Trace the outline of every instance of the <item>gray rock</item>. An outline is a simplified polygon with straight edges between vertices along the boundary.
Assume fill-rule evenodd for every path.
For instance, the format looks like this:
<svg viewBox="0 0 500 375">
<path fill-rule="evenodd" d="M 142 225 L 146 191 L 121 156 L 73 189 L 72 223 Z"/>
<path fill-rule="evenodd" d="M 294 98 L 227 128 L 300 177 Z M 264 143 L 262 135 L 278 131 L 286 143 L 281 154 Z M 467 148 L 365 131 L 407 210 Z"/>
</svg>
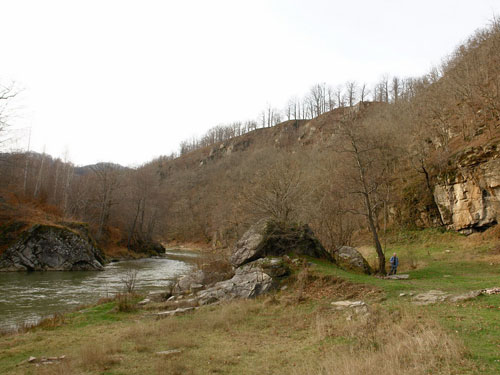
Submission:
<svg viewBox="0 0 500 375">
<path fill-rule="evenodd" d="M 430 290 L 430 291 L 422 293 L 417 294 L 413 299 L 413 302 L 418 305 L 425 305 L 440 302 L 446 301 L 446 300 L 450 295 L 450 294 L 437 290 Z"/>
<path fill-rule="evenodd" d="M 304 255 L 316 258 L 326 259 L 333 262 L 334 260 L 317 239 L 311 229 L 306 225 L 284 224 L 277 223 L 269 220 L 261 220 L 249 229 L 236 244 L 233 250 L 230 260 L 233 266 L 237 267 L 253 261 L 268 256 L 283 256 L 287 254 Z"/>
<path fill-rule="evenodd" d="M 478 290 L 467 292 L 462 294 L 454 295 L 442 291 L 436 290 L 431 290 L 424 293 L 417 294 L 413 299 L 413 303 L 420 305 L 426 305 L 435 303 L 448 301 L 451 302 L 457 302 L 466 301 L 477 297 L 482 294 L 484 294 L 484 290 Z"/>
<path fill-rule="evenodd" d="M 79 270 L 103 270 L 104 257 L 100 250 L 96 247 L 90 237 L 76 231 L 64 227 L 45 225 L 36 225 L 23 233 L 20 239 L 3 253 L 0 259 L 0 271 L 56 271 Z"/>
<path fill-rule="evenodd" d="M 335 310 L 351 312 L 364 318 L 365 318 L 370 314 L 369 309 L 367 304 L 363 301 L 358 300 L 358 301 L 345 300 L 341 301 L 332 302 L 331 304 Z M 352 314 L 347 315 L 347 320 L 352 320 Z"/>
<path fill-rule="evenodd" d="M 172 350 L 160 351 L 155 353 L 155 354 L 163 356 L 169 356 L 175 354 L 181 353 L 183 351 L 180 349 L 170 349 Z"/>
<path fill-rule="evenodd" d="M 289 268 L 282 258 L 276 257 L 268 257 L 264 258 L 261 258 L 255 261 L 245 264 L 239 268 L 246 270 L 251 270 L 256 269 L 265 273 L 274 279 L 284 277 L 290 275 L 290 270 Z"/>
<path fill-rule="evenodd" d="M 200 305 L 210 304 L 222 301 L 240 298 L 254 298 L 260 295 L 268 292 L 274 288 L 275 284 L 270 276 L 258 268 L 247 267 L 237 269 L 234 276 L 231 279 L 219 282 L 213 286 L 197 293 L 197 297 Z"/>
<path fill-rule="evenodd" d="M 178 308 L 174 310 L 167 311 L 161 312 L 155 314 L 157 318 L 161 318 L 183 314 L 187 312 L 193 311 L 196 308 L 192 307 L 186 307 L 184 308 Z"/>
<path fill-rule="evenodd" d="M 409 274 L 398 274 L 394 275 L 390 275 L 383 277 L 386 279 L 400 280 L 404 280 L 409 279 Z"/>
<path fill-rule="evenodd" d="M 198 270 L 180 278 L 179 280 L 173 288 L 172 293 L 174 294 L 187 293 L 191 291 L 191 285 L 203 285 L 206 275 L 202 270 Z"/>
<path fill-rule="evenodd" d="M 473 291 L 458 295 L 450 296 L 448 300 L 451 302 L 457 302 L 469 300 L 477 297 L 482 294 L 482 291 L 480 290 L 475 290 L 477 291 Z"/>
<path fill-rule="evenodd" d="M 264 238 L 264 234 L 267 226 L 267 220 L 260 220 L 260 221 L 248 229 L 241 238 L 236 244 L 233 251 L 230 261 L 234 266 L 239 266 L 245 263 L 250 259 L 254 259 L 256 255 L 260 250 L 260 246 Z"/>
<path fill-rule="evenodd" d="M 366 260 L 355 248 L 347 246 L 342 246 L 336 251 L 335 255 L 337 262 L 341 267 L 345 269 L 363 273 L 367 274 L 371 274 L 372 270 L 370 266 Z"/>
<path fill-rule="evenodd" d="M 485 295 L 491 295 L 500 294 L 500 287 L 495 287 L 491 288 L 484 289 L 480 292 Z"/>
</svg>

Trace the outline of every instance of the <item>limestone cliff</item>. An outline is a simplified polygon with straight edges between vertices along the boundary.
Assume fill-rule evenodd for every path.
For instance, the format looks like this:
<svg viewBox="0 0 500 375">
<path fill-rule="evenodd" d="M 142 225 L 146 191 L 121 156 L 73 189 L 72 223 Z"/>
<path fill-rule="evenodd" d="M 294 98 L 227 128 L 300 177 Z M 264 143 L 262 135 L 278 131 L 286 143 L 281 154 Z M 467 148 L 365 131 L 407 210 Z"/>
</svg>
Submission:
<svg viewBox="0 0 500 375">
<path fill-rule="evenodd" d="M 454 158 L 452 171 L 440 177 L 439 181 L 434 190 L 434 196 L 444 223 L 449 229 L 453 229 L 466 234 L 483 230 L 498 223 L 500 215 L 500 144 L 498 140 L 481 147 L 470 147 L 458 154 Z"/>
<path fill-rule="evenodd" d="M 84 228 L 77 228 L 72 224 L 71 229 L 67 226 L 41 225 L 35 225 L 22 234 L 20 239 L 6 250 L 0 258 L 0 271 L 55 271 L 78 270 L 103 270 L 104 258 L 101 252 L 95 245 Z"/>
</svg>

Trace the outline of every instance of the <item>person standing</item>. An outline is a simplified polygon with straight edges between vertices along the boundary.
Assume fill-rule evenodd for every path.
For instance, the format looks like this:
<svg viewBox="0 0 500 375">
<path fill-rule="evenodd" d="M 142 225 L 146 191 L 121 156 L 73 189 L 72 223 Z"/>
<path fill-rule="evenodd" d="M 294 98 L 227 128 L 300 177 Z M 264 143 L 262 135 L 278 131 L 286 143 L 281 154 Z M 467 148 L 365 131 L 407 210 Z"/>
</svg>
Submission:
<svg viewBox="0 0 500 375">
<path fill-rule="evenodd" d="M 396 254 L 397 253 L 393 253 L 393 255 L 390 259 L 391 271 L 390 269 L 389 275 L 395 275 L 397 272 L 397 268 L 399 264 L 399 260 Z"/>
</svg>

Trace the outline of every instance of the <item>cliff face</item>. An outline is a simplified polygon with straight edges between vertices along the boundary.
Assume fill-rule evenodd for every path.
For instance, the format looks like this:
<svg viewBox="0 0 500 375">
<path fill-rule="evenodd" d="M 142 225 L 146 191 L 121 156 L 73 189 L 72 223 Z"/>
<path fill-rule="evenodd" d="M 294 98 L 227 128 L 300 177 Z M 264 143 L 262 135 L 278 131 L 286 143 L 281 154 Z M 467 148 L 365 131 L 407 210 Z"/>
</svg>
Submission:
<svg viewBox="0 0 500 375">
<path fill-rule="evenodd" d="M 104 258 L 101 252 L 93 243 L 90 238 L 86 238 L 85 233 L 77 233 L 76 230 L 65 227 L 46 225 L 36 225 L 23 233 L 18 241 L 4 252 L 0 258 L 0 271 L 56 271 L 79 270 L 103 270 Z"/>
<path fill-rule="evenodd" d="M 444 223 L 449 229 L 453 229 L 466 234 L 483 230 L 498 223 L 500 218 L 500 141 L 496 143 L 491 143 L 483 147 L 470 147 L 455 157 L 456 169 L 454 175 L 441 177 L 439 182 L 435 187 L 434 196 Z"/>
</svg>

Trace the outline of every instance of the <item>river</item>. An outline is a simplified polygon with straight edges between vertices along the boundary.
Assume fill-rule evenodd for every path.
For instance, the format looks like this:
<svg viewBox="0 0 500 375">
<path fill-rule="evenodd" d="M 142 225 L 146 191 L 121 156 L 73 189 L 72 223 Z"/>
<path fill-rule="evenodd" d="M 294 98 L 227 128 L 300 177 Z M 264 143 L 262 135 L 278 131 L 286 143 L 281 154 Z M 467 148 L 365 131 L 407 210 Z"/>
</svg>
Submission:
<svg viewBox="0 0 500 375">
<path fill-rule="evenodd" d="M 139 292 L 160 291 L 167 285 L 190 271 L 194 266 L 194 262 L 198 254 L 192 251 L 177 249 L 168 249 L 165 258 L 152 258 L 122 261 L 108 264 L 103 271 L 98 271 L 24 272 L 0 272 L 0 330 L 6 330 L 13 329 L 24 322 L 29 323 L 36 323 L 42 318 L 57 313 L 67 312 L 79 305 L 95 303 L 99 298 L 111 296 L 124 290 L 124 280 L 131 272 L 136 273 L 136 284 L 135 290 Z"/>
</svg>

